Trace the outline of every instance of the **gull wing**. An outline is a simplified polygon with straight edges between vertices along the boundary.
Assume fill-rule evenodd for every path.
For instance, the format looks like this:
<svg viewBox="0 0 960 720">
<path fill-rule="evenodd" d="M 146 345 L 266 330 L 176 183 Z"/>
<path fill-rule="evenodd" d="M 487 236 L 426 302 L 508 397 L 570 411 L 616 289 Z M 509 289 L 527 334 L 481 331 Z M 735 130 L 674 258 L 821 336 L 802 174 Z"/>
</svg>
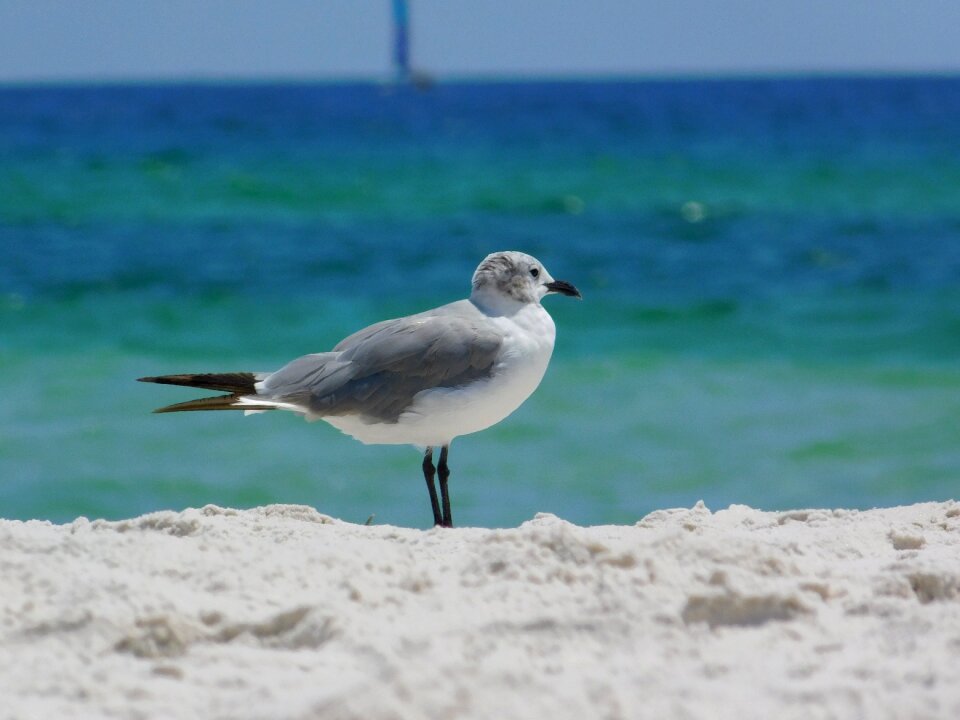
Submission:
<svg viewBox="0 0 960 720">
<path fill-rule="evenodd" d="M 423 390 L 464 385 L 491 376 L 503 338 L 485 316 L 471 305 L 464 307 L 455 303 L 435 311 L 377 323 L 345 339 L 331 352 L 305 356 L 295 360 L 258 384 L 258 397 L 302 406 L 315 416 L 359 415 L 373 422 L 394 422 L 412 403 L 415 396 Z"/>
</svg>

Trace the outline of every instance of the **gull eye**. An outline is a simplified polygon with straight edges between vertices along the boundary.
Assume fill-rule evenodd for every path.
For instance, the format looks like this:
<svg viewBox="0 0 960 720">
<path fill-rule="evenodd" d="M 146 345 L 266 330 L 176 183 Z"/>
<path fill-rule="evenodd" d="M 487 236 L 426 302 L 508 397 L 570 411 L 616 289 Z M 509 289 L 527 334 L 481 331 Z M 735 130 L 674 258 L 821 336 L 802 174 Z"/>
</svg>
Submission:
<svg viewBox="0 0 960 720">
<path fill-rule="evenodd" d="M 535 278 L 539 277 L 540 272 L 538 268 L 535 267 L 530 269 L 530 274 Z"/>
</svg>

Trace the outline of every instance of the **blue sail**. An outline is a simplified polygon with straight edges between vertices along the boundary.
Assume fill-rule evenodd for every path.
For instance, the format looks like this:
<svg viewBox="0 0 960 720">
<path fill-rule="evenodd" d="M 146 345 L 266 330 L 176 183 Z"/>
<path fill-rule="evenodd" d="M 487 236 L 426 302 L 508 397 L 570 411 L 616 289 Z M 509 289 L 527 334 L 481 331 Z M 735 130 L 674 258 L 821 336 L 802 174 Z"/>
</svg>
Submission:
<svg viewBox="0 0 960 720">
<path fill-rule="evenodd" d="M 409 20 L 408 5 L 406 0 L 393 0 L 394 28 L 394 48 L 393 57 L 397 82 L 406 82 L 410 79 L 409 50 Z"/>
</svg>

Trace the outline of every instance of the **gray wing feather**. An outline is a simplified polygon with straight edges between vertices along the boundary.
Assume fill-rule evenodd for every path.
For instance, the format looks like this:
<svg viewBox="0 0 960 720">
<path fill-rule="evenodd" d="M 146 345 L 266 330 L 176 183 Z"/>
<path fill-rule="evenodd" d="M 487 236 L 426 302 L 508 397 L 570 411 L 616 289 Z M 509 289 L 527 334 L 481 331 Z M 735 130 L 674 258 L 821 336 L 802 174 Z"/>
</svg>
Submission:
<svg viewBox="0 0 960 720">
<path fill-rule="evenodd" d="M 272 399 L 303 405 L 319 416 L 355 414 L 380 422 L 393 422 L 412 402 L 416 394 L 429 388 L 458 386 L 490 376 L 503 339 L 479 313 L 473 314 L 428 313 L 378 323 L 356 333 L 338 344 L 332 352 L 303 356 L 262 381 L 259 394 Z"/>
</svg>

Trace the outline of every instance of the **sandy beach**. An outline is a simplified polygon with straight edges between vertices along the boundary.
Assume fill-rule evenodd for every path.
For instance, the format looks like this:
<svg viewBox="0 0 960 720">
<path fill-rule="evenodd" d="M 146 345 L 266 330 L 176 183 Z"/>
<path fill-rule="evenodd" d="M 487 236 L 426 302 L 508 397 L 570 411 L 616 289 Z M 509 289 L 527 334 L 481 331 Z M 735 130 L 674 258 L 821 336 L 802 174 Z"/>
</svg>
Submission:
<svg viewBox="0 0 960 720">
<path fill-rule="evenodd" d="M 703 507 L 657 511 L 631 526 L 578 527 L 542 514 L 514 529 L 427 530 L 347 524 L 303 506 L 276 505 L 241 511 L 210 506 L 111 522 L 81 518 L 68 525 L 0 520 L 0 716 L 7 718 L 948 718 L 960 717 L 960 502 L 946 502 L 866 511 L 826 510 L 763 512 L 739 505 L 715 512 Z"/>
</svg>

